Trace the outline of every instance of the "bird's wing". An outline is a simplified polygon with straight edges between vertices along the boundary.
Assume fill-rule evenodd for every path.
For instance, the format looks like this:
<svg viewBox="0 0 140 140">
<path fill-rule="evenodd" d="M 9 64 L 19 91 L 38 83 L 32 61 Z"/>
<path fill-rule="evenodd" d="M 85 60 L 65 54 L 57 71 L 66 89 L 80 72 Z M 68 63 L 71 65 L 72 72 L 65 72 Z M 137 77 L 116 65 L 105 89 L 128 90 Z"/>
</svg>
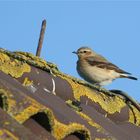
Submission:
<svg viewBox="0 0 140 140">
<path fill-rule="evenodd" d="M 92 57 L 88 57 L 87 59 L 86 57 L 86 61 L 90 64 L 88 65 L 99 67 L 97 68 L 101 68 L 109 70 L 113 70 L 119 73 L 126 74 L 132 74 L 130 73 L 129 73 L 121 69 L 115 65 L 107 61 L 108 60 L 103 57 L 102 58 L 101 60 L 101 56 L 98 60 L 96 56 L 96 58 Z"/>
</svg>

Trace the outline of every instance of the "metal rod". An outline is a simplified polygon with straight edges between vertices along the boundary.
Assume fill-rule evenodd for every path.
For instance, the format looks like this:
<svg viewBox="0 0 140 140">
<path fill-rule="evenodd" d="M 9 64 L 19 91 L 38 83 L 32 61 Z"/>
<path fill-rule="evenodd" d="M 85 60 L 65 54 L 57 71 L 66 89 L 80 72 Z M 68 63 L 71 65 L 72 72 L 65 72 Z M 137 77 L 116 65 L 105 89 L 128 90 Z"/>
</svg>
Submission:
<svg viewBox="0 0 140 140">
<path fill-rule="evenodd" d="M 44 37 L 46 26 L 46 20 L 43 20 L 42 22 L 40 34 L 39 38 L 38 45 L 36 53 L 36 56 L 40 57 L 42 47 L 43 43 Z"/>
</svg>

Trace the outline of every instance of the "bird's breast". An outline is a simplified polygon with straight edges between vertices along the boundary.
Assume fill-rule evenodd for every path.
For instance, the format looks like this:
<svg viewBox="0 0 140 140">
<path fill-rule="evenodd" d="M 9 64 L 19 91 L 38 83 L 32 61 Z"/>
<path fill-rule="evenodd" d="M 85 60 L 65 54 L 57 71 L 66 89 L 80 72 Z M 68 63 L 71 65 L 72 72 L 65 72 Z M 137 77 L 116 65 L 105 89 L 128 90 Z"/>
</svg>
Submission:
<svg viewBox="0 0 140 140">
<path fill-rule="evenodd" d="M 93 82 L 99 83 L 103 81 L 111 79 L 115 79 L 118 75 L 112 71 L 100 68 L 95 66 L 91 66 L 85 62 L 82 62 L 82 64 L 79 60 L 77 63 L 77 71 L 82 78 L 89 82 L 95 83 Z"/>
</svg>

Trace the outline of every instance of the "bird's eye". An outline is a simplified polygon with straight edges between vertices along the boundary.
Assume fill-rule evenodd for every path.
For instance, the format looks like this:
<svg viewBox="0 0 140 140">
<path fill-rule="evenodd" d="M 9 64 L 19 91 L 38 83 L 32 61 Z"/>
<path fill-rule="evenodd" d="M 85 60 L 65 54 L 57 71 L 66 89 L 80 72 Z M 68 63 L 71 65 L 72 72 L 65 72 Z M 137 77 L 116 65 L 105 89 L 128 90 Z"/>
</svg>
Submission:
<svg viewBox="0 0 140 140">
<path fill-rule="evenodd" d="M 86 53 L 88 52 L 86 51 L 80 51 L 79 53 L 81 54 Z"/>
</svg>

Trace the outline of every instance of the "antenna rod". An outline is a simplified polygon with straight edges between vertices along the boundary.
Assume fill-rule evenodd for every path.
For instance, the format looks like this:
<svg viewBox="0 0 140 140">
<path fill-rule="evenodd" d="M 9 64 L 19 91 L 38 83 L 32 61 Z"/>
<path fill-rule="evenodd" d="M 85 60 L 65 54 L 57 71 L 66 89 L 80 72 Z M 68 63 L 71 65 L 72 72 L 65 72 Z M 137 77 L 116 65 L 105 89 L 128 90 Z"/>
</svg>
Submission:
<svg viewBox="0 0 140 140">
<path fill-rule="evenodd" d="M 40 55 L 43 43 L 44 37 L 46 26 L 46 20 L 43 20 L 42 22 L 40 34 L 39 38 L 38 45 L 36 53 L 36 56 L 40 57 Z"/>
</svg>

